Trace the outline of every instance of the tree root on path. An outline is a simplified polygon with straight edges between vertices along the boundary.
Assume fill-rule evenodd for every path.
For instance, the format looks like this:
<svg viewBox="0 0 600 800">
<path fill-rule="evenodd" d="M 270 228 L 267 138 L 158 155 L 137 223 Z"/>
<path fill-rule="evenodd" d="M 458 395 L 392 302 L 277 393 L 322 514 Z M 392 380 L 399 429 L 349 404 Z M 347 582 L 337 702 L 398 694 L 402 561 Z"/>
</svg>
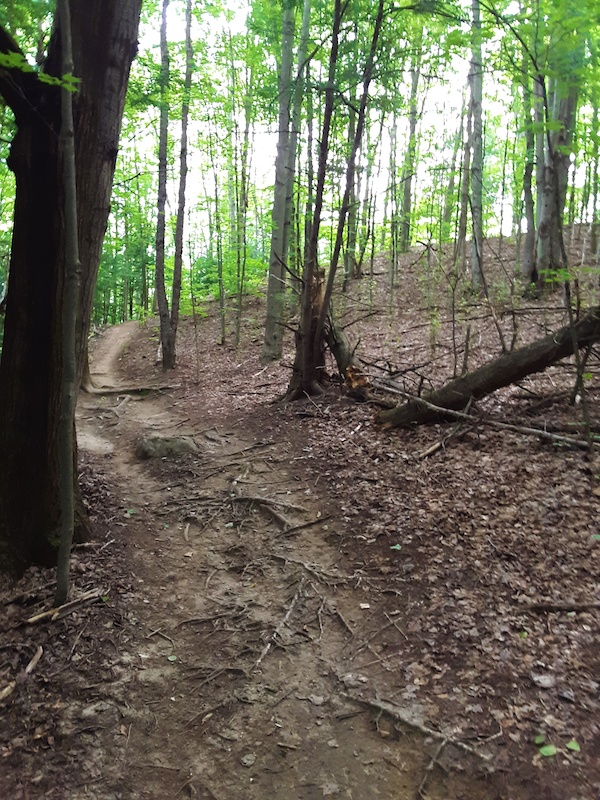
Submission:
<svg viewBox="0 0 600 800">
<path fill-rule="evenodd" d="M 291 616 L 292 613 L 297 602 L 301 595 L 305 585 L 305 579 L 303 576 L 295 593 L 285 615 L 273 632 L 260 654 L 253 667 L 253 672 L 257 669 L 268 653 L 271 648 L 276 636 L 279 634 Z"/>
<path fill-rule="evenodd" d="M 377 710 L 387 714 L 399 722 L 418 731 L 427 736 L 440 740 L 444 743 L 444 747 L 449 744 L 488 763 L 492 760 L 493 756 L 488 753 L 482 753 L 473 747 L 425 725 L 417 720 L 409 711 L 384 700 L 365 698 L 345 692 L 341 695 L 357 703 L 366 705 Z M 437 752 L 436 758 L 440 755 Z"/>
</svg>

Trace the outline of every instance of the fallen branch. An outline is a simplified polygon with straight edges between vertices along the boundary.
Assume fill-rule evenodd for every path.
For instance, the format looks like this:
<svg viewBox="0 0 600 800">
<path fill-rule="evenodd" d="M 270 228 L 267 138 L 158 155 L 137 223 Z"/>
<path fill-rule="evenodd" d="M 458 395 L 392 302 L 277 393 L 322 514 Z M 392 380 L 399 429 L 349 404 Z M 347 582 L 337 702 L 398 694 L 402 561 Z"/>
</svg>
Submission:
<svg viewBox="0 0 600 800">
<path fill-rule="evenodd" d="M 432 771 L 434 766 L 439 763 L 438 760 L 443 750 L 449 742 L 448 738 L 444 737 L 440 742 L 429 763 L 425 770 L 423 777 L 417 792 L 417 796 L 425 800 L 424 791 L 429 775 Z"/>
<path fill-rule="evenodd" d="M 516 383 L 529 375 L 543 371 L 556 362 L 573 354 L 575 343 L 580 347 L 591 344 L 600 338 L 600 307 L 592 309 L 573 326 L 567 325 L 552 334 L 523 347 L 504 354 L 469 373 L 453 380 L 429 395 L 427 399 L 435 409 L 425 404 L 421 398 L 410 397 L 406 404 L 379 413 L 377 419 L 386 428 L 406 426 L 412 423 L 423 423 L 435 421 L 449 416 L 448 412 L 463 409 L 471 398 L 476 400 L 504 386 Z"/>
<path fill-rule="evenodd" d="M 550 612 L 584 612 L 590 610 L 600 609 L 600 602 L 583 603 L 579 604 L 572 603 L 546 602 L 527 604 L 519 608 L 518 611 L 524 611 L 541 613 Z"/>
<path fill-rule="evenodd" d="M 254 665 L 253 670 L 257 669 L 270 650 L 275 638 L 281 631 L 289 619 L 299 598 L 304 587 L 305 581 L 303 576 L 285 615 L 271 635 L 268 641 L 264 647 Z"/>
<path fill-rule="evenodd" d="M 587 440 L 578 439 L 549 432 L 541 429 L 515 425 L 481 417 L 475 417 L 471 414 L 442 407 L 424 399 L 415 397 L 401 390 L 396 390 L 396 393 L 408 399 L 410 403 L 419 404 L 426 412 L 439 417 L 449 417 L 470 422 L 474 428 L 479 423 L 495 429 L 512 431 L 524 435 L 537 437 L 549 441 L 580 449 L 590 449 Z"/>
<path fill-rule="evenodd" d="M 36 624 L 46 620 L 53 622 L 65 616 L 83 606 L 90 604 L 95 601 L 101 599 L 105 592 L 95 589 L 84 593 L 80 597 L 65 604 L 37 614 L 25 620 L 27 624 Z"/>
<path fill-rule="evenodd" d="M 43 650 L 42 646 L 38 646 L 36 652 L 24 670 L 24 675 L 30 675 L 38 664 L 43 654 Z M 10 696 L 15 689 L 17 684 L 17 680 L 10 682 L 0 693 L 0 702 Z"/>
<path fill-rule="evenodd" d="M 318 524 L 323 523 L 331 519 L 331 514 L 324 517 L 320 517 L 310 521 L 301 524 L 286 528 L 281 533 L 287 536 L 288 535 L 295 534 L 301 531 Z"/>
</svg>

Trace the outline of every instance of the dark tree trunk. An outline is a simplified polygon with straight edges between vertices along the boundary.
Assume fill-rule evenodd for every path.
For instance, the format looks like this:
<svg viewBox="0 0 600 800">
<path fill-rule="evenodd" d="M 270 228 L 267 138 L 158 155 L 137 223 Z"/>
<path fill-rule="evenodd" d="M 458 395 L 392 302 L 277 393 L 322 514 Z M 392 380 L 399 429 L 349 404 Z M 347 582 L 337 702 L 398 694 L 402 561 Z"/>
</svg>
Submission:
<svg viewBox="0 0 600 800">
<path fill-rule="evenodd" d="M 573 329 L 567 325 L 553 334 L 521 348 L 507 353 L 464 376 L 454 380 L 423 398 L 433 405 L 451 410 L 463 410 L 471 399 L 476 400 L 500 388 L 514 383 L 532 374 L 540 372 L 561 359 L 573 355 L 575 340 L 580 349 L 600 339 L 600 307 L 596 307 L 580 319 Z M 407 426 L 413 423 L 425 423 L 439 421 L 443 416 L 414 399 L 396 408 L 380 412 L 377 420 L 387 428 Z"/>
<path fill-rule="evenodd" d="M 65 250 L 61 165 L 59 161 L 60 110 L 59 89 L 40 82 L 35 74 L 4 69 L 0 74 L 0 93 L 16 115 L 17 132 L 12 144 L 9 165 L 16 177 L 16 199 L 2 359 L 0 369 L 0 569 L 19 572 L 32 563 L 55 564 L 59 529 L 58 484 L 58 441 L 61 347 L 61 321 Z M 135 51 L 141 0 L 72 0 L 71 5 L 75 74 L 82 81 L 74 101 L 75 141 L 79 214 L 78 226 L 82 269 L 77 327 L 77 384 L 81 381 L 87 349 L 87 337 L 100 253 L 109 210 L 110 195 L 129 68 Z M 45 67 L 47 74 L 60 75 L 60 23 L 54 30 Z M 0 27 L 0 53 L 19 50 L 13 40 Z"/>
</svg>

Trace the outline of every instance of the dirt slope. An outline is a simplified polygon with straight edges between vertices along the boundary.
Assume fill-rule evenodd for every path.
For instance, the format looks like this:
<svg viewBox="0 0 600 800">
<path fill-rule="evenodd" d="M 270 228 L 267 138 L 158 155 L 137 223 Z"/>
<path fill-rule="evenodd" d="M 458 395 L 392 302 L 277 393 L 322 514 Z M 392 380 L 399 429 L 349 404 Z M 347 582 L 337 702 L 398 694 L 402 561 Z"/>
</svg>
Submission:
<svg viewBox="0 0 600 800">
<path fill-rule="evenodd" d="M 94 342 L 92 372 L 98 392 L 80 397 L 77 424 L 86 496 L 101 538 L 73 553 L 74 595 L 99 588 L 102 600 L 60 620 L 29 628 L 25 618 L 51 603 L 53 574 L 35 569 L 0 595 L 8 613 L 0 627 L 1 689 L 15 675 L 15 691 L 0 704 L 4 736 L 0 748 L 0 797 L 123 800 L 165 798 L 310 800 L 323 797 L 452 800 L 596 799 L 600 790 L 597 619 L 597 489 L 593 472 L 578 453 L 564 452 L 507 434 L 467 428 L 446 443 L 447 427 L 382 435 L 372 428 L 372 411 L 336 395 L 286 406 L 269 402 L 287 383 L 286 363 L 263 370 L 258 365 L 259 329 L 250 306 L 245 324 L 247 340 L 239 351 L 215 345 L 218 319 L 181 324 L 179 368 L 165 378 L 156 362 L 157 334 L 153 322 L 112 327 Z M 401 341 L 415 363 L 432 344 L 418 320 Z M 538 379 L 536 393 L 562 385 L 562 373 Z M 538 413 L 535 397 L 527 406 L 506 391 L 518 414 Z M 153 437 L 170 440 L 166 451 L 147 459 Z M 23 671 L 38 645 L 45 652 L 31 675 Z M 544 742 L 557 746 L 557 756 L 544 757 L 539 750 Z M 388 335 L 382 326 L 371 334 L 375 347 Z M 598 394 L 591 389 L 592 412 L 598 413 Z M 553 406 L 552 418 L 569 413 Z M 189 452 L 173 454 L 175 443 Z"/>
<path fill-rule="evenodd" d="M 384 677 L 354 671 L 350 649 L 355 626 L 368 626 L 376 586 L 359 573 L 349 574 L 340 562 L 337 525 L 318 489 L 318 475 L 308 476 L 296 467 L 303 443 L 291 441 L 283 424 L 269 430 L 254 428 L 251 417 L 242 429 L 228 420 L 189 420 L 186 407 L 167 391 L 125 404 L 119 395 L 93 395 L 82 398 L 80 444 L 97 453 L 110 453 L 111 476 L 125 492 L 130 515 L 138 520 L 133 533 L 133 561 L 138 585 L 133 622 L 141 634 L 125 686 L 111 686 L 105 700 L 114 703 L 128 731 L 122 750 L 126 773 L 105 776 L 124 797 L 155 798 L 179 795 L 209 798 L 315 798 L 329 795 L 352 798 L 412 798 L 426 777 L 429 797 L 487 797 L 485 781 L 426 773 L 436 743 L 424 748 L 421 735 L 396 735 L 392 719 L 374 721 L 368 707 L 349 698 L 364 695 L 373 699 L 390 700 Z M 92 373 L 96 383 L 113 386 L 118 382 L 118 363 L 133 327 L 125 326 L 108 330 L 95 352 Z M 175 460 L 139 461 L 134 452 L 141 437 L 190 437 L 198 452 Z M 484 776 L 483 759 L 456 751 L 451 759 Z M 413 702 L 397 710 L 425 725 L 425 709 Z M 103 423 L 109 407 L 117 418 Z"/>
</svg>

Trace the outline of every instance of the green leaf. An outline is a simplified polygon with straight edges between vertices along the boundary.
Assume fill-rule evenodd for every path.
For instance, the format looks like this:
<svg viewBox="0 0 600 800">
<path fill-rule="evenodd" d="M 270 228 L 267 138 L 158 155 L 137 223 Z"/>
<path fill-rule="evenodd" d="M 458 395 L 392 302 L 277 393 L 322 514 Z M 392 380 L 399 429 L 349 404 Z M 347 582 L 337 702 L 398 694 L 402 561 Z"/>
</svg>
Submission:
<svg viewBox="0 0 600 800">
<path fill-rule="evenodd" d="M 401 550 L 401 545 L 399 544 L 393 544 L 390 549 L 398 551 Z"/>
<path fill-rule="evenodd" d="M 578 742 L 574 739 L 571 739 L 566 745 L 567 749 L 568 749 L 574 752 L 580 752 L 581 748 Z"/>
<path fill-rule="evenodd" d="M 540 734 L 535 737 L 534 741 L 536 745 L 543 745 L 546 740 L 546 735 L 544 734 Z"/>
<path fill-rule="evenodd" d="M 170 654 L 167 658 L 168 661 L 173 662 L 177 661 L 177 656 L 173 654 L 171 656 Z"/>
<path fill-rule="evenodd" d="M 556 755 L 558 751 L 556 747 L 551 744 L 542 746 L 539 751 L 542 756 L 546 757 L 550 757 Z"/>
</svg>

